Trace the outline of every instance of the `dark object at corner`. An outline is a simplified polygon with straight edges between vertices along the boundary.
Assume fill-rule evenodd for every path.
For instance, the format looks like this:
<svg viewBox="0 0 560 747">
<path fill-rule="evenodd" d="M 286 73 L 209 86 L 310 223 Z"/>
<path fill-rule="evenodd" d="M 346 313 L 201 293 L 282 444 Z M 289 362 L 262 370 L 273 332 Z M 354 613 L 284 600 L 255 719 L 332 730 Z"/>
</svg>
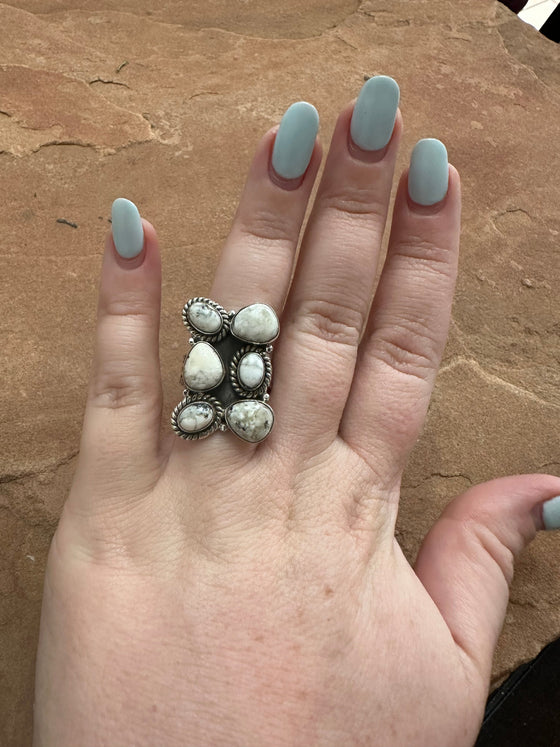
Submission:
<svg viewBox="0 0 560 747">
<path fill-rule="evenodd" d="M 519 667 L 488 699 L 483 724 L 478 738 L 474 747 L 560 747 L 560 638 L 544 648 L 535 659 Z"/>
<path fill-rule="evenodd" d="M 517 14 L 524 8 L 528 1 L 529 0 L 499 0 L 511 10 Z"/>
<path fill-rule="evenodd" d="M 557 43 L 560 42 L 560 5 L 557 5 L 555 9 L 540 29 L 540 33 L 549 39 Z"/>
</svg>

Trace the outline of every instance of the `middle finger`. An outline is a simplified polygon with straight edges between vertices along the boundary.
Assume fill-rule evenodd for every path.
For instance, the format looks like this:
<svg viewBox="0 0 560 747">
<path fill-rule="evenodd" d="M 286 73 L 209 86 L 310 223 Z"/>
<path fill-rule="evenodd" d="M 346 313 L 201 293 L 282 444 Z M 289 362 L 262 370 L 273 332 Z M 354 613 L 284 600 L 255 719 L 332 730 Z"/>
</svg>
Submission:
<svg viewBox="0 0 560 747">
<path fill-rule="evenodd" d="M 272 441 L 294 453 L 304 453 L 308 457 L 320 452 L 330 444 L 336 436 L 353 377 L 358 345 L 371 302 L 381 244 L 387 217 L 397 154 L 402 132 L 402 118 L 398 109 L 399 89 L 395 81 L 388 76 L 377 76 L 366 81 L 355 105 L 349 104 L 338 118 L 318 192 L 305 234 L 293 282 L 282 319 L 282 333 L 275 346 L 274 399 L 278 425 Z"/>
</svg>

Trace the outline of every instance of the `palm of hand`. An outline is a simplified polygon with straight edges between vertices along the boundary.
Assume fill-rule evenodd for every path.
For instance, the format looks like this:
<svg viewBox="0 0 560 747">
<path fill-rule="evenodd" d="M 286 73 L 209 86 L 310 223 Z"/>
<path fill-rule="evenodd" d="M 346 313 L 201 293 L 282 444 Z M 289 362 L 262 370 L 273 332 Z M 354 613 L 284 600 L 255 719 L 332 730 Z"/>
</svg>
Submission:
<svg viewBox="0 0 560 747">
<path fill-rule="evenodd" d="M 483 711 L 493 650 L 503 620 L 514 556 L 542 525 L 538 503 L 560 491 L 557 478 L 544 475 L 517 476 L 477 486 L 454 501 L 426 539 L 413 571 L 394 538 L 401 474 L 422 425 L 445 341 L 455 276 L 459 230 L 459 181 L 454 169 L 443 208 L 411 210 L 402 180 L 397 194 L 389 252 L 372 307 L 368 313 L 402 125 L 400 115 L 383 160 L 361 160 L 346 149 L 349 107 L 340 117 L 282 321 L 282 332 L 274 353 L 273 403 L 278 420 L 269 438 L 255 448 L 221 432 L 195 444 L 157 436 L 161 407 L 157 353 L 159 262 L 154 228 L 144 221 L 146 247 L 141 261 L 126 268 L 108 239 L 102 281 L 96 362 L 89 394 L 79 466 L 49 555 L 37 673 L 35 745 L 46 745 L 341 745 L 466 747 L 474 742 Z M 230 309 L 261 299 L 280 309 L 286 295 L 297 234 L 321 157 L 318 145 L 299 189 L 286 190 L 269 180 L 267 163 L 273 131 L 262 141 L 210 295 Z"/>
</svg>

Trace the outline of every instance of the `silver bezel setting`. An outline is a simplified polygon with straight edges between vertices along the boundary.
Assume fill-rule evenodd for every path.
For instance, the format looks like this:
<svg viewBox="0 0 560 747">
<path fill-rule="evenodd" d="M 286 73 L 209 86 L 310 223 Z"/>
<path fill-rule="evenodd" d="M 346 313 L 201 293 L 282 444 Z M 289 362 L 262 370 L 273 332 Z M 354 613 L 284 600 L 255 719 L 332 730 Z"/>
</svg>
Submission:
<svg viewBox="0 0 560 747">
<path fill-rule="evenodd" d="M 244 398 L 253 399 L 257 399 L 265 394 L 270 384 L 272 375 L 272 366 L 270 356 L 263 352 L 262 346 L 251 344 L 243 347 L 238 350 L 230 362 L 229 371 L 230 381 L 233 388 L 238 395 Z M 238 367 L 241 360 L 246 354 L 253 352 L 258 353 L 263 360 L 265 371 L 263 380 L 260 386 L 256 389 L 250 390 L 243 386 L 238 377 Z"/>
<path fill-rule="evenodd" d="M 225 408 L 224 420 L 231 433 L 244 442 L 256 444 L 261 442 L 266 439 L 272 430 L 275 420 L 275 415 L 273 409 L 268 403 L 258 399 L 258 402 L 269 410 L 272 418 L 272 423 L 268 432 L 264 438 L 259 441 L 255 441 L 245 438 L 237 432 L 230 426 L 228 418 L 229 418 L 229 413 L 233 406 L 241 402 L 247 401 L 244 399 L 233 402 Z"/>
<path fill-rule="evenodd" d="M 268 307 L 277 320 L 278 326 L 278 331 L 274 337 L 263 343 L 245 338 L 239 337 L 233 332 L 233 329 L 230 330 L 232 336 L 242 342 L 245 342 L 251 344 L 263 346 L 264 345 L 268 346 L 277 339 L 280 333 L 280 326 L 278 322 L 278 318 L 276 312 L 271 305 L 263 302 L 256 302 L 251 304 L 248 304 L 235 312 L 234 313 L 230 312 L 231 318 L 231 326 L 233 327 L 234 318 L 247 308 L 248 308 L 257 304 Z"/>
<path fill-rule="evenodd" d="M 184 356 L 181 378 L 182 385 L 190 392 L 198 392 L 203 393 L 211 391 L 220 385 L 224 380 L 228 373 L 225 363 L 219 353 L 213 348 L 214 352 L 218 355 L 222 366 L 223 373 L 219 381 L 210 388 L 200 390 L 188 385 L 184 378 L 184 371 L 187 359 L 196 345 L 200 343 L 208 343 L 212 348 L 213 346 L 206 340 L 197 340 L 192 346 L 190 351 Z"/>
<path fill-rule="evenodd" d="M 183 323 L 192 333 L 194 342 L 202 341 L 211 343 L 221 341 L 230 331 L 231 318 L 227 311 L 218 303 L 206 297 L 196 297 L 189 300 L 184 306 L 182 312 Z M 220 314 L 222 325 L 219 331 L 212 334 L 206 333 L 196 328 L 188 318 L 188 310 L 194 303 L 205 303 Z"/>
<path fill-rule="evenodd" d="M 176 434 L 182 438 L 188 440 L 197 440 L 205 438 L 209 436 L 217 430 L 223 424 L 224 414 L 224 408 L 221 402 L 216 398 L 202 393 L 198 393 L 191 390 L 185 390 L 185 396 L 181 401 L 174 409 L 171 418 L 171 425 Z M 179 415 L 186 406 L 196 402 L 206 402 L 214 409 L 214 417 L 210 424 L 205 428 L 200 431 L 190 433 L 181 429 L 178 423 L 178 419 Z"/>
</svg>

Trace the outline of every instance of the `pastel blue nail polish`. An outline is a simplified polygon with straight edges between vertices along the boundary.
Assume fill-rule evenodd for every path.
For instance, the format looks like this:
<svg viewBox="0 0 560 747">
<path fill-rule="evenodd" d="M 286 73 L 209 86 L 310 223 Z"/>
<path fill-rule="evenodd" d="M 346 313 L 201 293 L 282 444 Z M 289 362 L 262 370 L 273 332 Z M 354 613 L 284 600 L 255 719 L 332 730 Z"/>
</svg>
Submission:
<svg viewBox="0 0 560 747">
<path fill-rule="evenodd" d="M 554 529 L 560 529 L 560 495 L 547 501 L 543 505 L 543 521 L 545 529 L 549 530 Z"/>
<path fill-rule="evenodd" d="M 140 214 L 135 204 L 129 200 L 124 198 L 117 198 L 112 205 L 112 231 L 115 247 L 119 255 L 124 258 L 132 258 L 138 255 L 142 251 L 144 240 L 144 234 Z"/>
<path fill-rule="evenodd" d="M 418 204 L 427 206 L 432 205 L 440 201 L 445 197 L 448 187 L 448 160 L 447 151 L 443 143 L 437 139 L 427 138 L 418 141 L 413 149 L 410 160 L 410 167 L 408 177 L 408 190 L 410 198 Z"/>
<path fill-rule="evenodd" d="M 355 104 L 350 127 L 351 138 L 356 145 L 362 149 L 369 151 L 378 150 L 386 146 L 391 138 L 394 127 L 400 94 L 399 86 L 394 79 L 388 76 L 379 75 L 371 78 L 364 83 Z"/>
<path fill-rule="evenodd" d="M 284 114 L 277 132 L 272 155 L 272 165 L 277 174 L 286 179 L 294 179 L 304 174 L 309 164 L 318 130 L 319 124 L 319 116 L 315 107 L 307 102 L 301 101 L 291 105 Z"/>
</svg>

